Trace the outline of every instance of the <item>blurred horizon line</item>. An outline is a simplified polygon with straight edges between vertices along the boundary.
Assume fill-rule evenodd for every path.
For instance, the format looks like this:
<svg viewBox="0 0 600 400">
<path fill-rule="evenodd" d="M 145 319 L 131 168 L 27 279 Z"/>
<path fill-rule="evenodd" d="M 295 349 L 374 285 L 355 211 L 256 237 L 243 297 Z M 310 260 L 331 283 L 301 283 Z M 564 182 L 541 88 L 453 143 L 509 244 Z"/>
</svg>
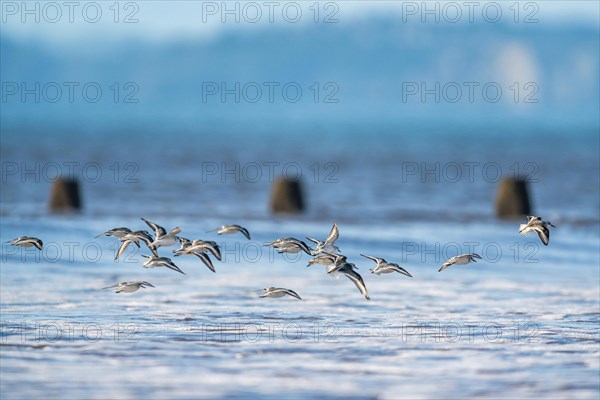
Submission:
<svg viewBox="0 0 600 400">
<path fill-rule="evenodd" d="M 431 27 L 449 26 L 465 26 L 476 27 L 489 25 L 527 28 L 545 26 L 553 30 L 563 26 L 580 29 L 600 29 L 600 3 L 593 1 L 545 1 L 519 3 L 524 8 L 518 12 L 509 0 L 497 2 L 459 2 L 446 0 L 419 2 L 365 1 L 322 2 L 269 2 L 279 4 L 301 4 L 297 23 L 278 14 L 276 8 L 268 9 L 259 2 L 246 1 L 224 2 L 207 2 L 185 1 L 165 2 L 158 0 L 154 1 L 120 2 L 125 7 L 129 4 L 135 4 L 135 8 L 123 8 L 120 13 L 111 8 L 107 3 L 99 8 L 100 14 L 97 22 L 90 23 L 89 17 L 82 17 L 75 6 L 73 10 L 61 9 L 46 11 L 42 8 L 29 14 L 17 2 L 3 2 L 2 24 L 4 38 L 17 42 L 38 42 L 48 45 L 64 44 L 77 45 L 88 45 L 99 41 L 176 42 L 191 40 L 206 41 L 217 40 L 233 32 L 237 34 L 260 30 L 283 29 L 299 29 L 312 26 L 331 27 L 346 24 L 356 25 L 370 20 L 393 21 L 406 26 L 427 25 Z M 486 15 L 477 8 L 488 4 L 501 4 L 497 21 L 493 21 L 491 11 Z M 256 21 L 254 15 L 244 11 L 249 4 L 255 4 L 262 8 L 257 10 L 261 17 Z M 233 8 L 221 10 L 219 4 L 234 4 Z M 316 4 L 325 7 L 320 12 L 312 8 Z M 131 14 L 133 23 L 122 23 Z M 207 4 L 215 6 L 207 16 Z M 432 8 L 420 8 L 423 4 L 434 4 Z M 227 14 L 227 10 L 235 10 L 237 6 L 237 13 Z M 265 16 L 266 12 L 271 12 L 273 21 L 269 21 L 270 16 Z M 16 5 L 7 10 L 7 3 Z M 329 23 L 323 22 L 331 16 Z M 448 5 L 451 11 L 444 11 Z M 467 7 L 463 4 L 476 4 Z"/>
</svg>

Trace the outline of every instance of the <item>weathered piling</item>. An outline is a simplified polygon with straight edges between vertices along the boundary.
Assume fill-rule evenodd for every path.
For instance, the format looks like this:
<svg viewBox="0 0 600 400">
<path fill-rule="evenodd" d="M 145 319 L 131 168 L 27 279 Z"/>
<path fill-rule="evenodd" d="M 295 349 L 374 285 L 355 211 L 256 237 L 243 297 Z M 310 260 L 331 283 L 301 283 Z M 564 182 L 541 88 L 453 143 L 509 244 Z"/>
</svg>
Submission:
<svg viewBox="0 0 600 400">
<path fill-rule="evenodd" d="M 496 214 L 497 218 L 508 219 L 518 218 L 520 217 L 531 214 L 531 209 L 526 181 L 522 179 L 508 178 L 503 178 L 500 182 L 497 190 L 495 206 Z"/>
<path fill-rule="evenodd" d="M 304 209 L 304 201 L 302 189 L 302 186 L 299 180 L 289 180 L 282 178 L 278 178 L 273 183 L 271 192 L 270 207 L 272 212 L 281 213 L 301 213 Z"/>
<path fill-rule="evenodd" d="M 79 184 L 77 180 L 72 178 L 67 179 L 61 178 L 53 182 L 51 192 L 49 207 L 51 212 L 57 212 L 55 213 L 77 211 L 81 208 L 81 199 L 79 191 Z"/>
</svg>

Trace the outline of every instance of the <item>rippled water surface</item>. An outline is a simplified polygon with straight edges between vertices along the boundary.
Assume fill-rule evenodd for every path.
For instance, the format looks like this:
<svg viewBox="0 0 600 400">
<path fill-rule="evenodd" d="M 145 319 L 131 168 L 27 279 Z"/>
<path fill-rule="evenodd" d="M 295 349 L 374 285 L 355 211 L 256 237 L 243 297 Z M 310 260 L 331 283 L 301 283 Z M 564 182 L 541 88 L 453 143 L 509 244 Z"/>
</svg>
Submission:
<svg viewBox="0 0 600 400">
<path fill-rule="evenodd" d="M 530 184 L 535 211 L 556 224 L 547 248 L 535 237 L 517 235 L 518 221 L 498 221 L 493 218 L 493 200 L 497 185 L 495 178 L 422 180 L 406 173 L 407 163 L 496 162 L 506 173 L 512 164 L 532 161 L 526 150 L 496 139 L 462 142 L 442 136 L 426 140 L 390 138 L 373 141 L 359 135 L 351 139 L 327 137 L 313 153 L 304 152 L 300 138 L 284 140 L 276 153 L 267 146 L 273 138 L 201 140 L 176 151 L 168 145 L 175 140 L 158 137 L 139 146 L 135 137 L 122 146 L 100 145 L 98 138 L 75 139 L 66 147 L 54 148 L 49 139 L 39 138 L 40 144 L 22 147 L 16 142 L 3 141 L 2 162 L 42 163 L 73 161 L 98 163 L 103 174 L 100 180 L 81 179 L 84 208 L 81 214 L 51 216 L 45 211 L 50 181 L 9 177 L 2 182 L 2 242 L 27 233 L 44 239 L 45 251 L 16 250 L 3 244 L 1 274 L 1 393 L 3 399 L 43 397 L 79 398 L 288 397 L 351 398 L 599 398 L 600 344 L 599 262 L 597 139 L 584 136 L 569 142 L 578 152 L 560 152 L 567 142 L 558 139 L 534 160 L 537 181 Z M 223 262 L 215 261 L 215 275 L 194 258 L 173 258 L 186 275 L 167 270 L 143 270 L 141 252 L 131 247 L 123 259 L 114 263 L 115 238 L 93 236 L 113 226 L 145 229 L 141 216 L 168 227 L 180 226 L 185 237 L 217 240 L 223 249 Z M 201 175 L 209 163 L 293 162 L 301 167 L 308 206 L 305 216 L 272 218 L 267 209 L 270 182 Z M 340 227 L 339 247 L 360 270 L 372 299 L 368 302 L 348 279 L 327 277 L 321 266 L 306 267 L 307 255 L 286 256 L 269 252 L 261 243 L 285 236 L 324 238 L 335 221 Z M 370 274 L 371 262 L 359 256 L 363 252 L 401 263 L 414 277 Z M 471 249 L 484 257 L 480 262 L 436 272 L 446 258 Z M 100 288 L 122 281 L 147 280 L 156 287 L 119 295 Z M 253 233 L 251 242 L 239 235 L 219 236 L 205 231 L 224 223 L 241 223 Z M 259 299 L 257 290 L 271 285 L 296 290 L 303 298 Z M 331 182 L 312 176 L 315 161 L 323 174 L 325 163 L 332 162 L 337 169 Z M 122 173 L 134 172 L 135 183 L 114 178 L 113 162 Z M 124 170 L 126 162 L 134 162 L 136 170 Z M 171 249 L 160 248 L 161 255 L 168 255 Z"/>
</svg>

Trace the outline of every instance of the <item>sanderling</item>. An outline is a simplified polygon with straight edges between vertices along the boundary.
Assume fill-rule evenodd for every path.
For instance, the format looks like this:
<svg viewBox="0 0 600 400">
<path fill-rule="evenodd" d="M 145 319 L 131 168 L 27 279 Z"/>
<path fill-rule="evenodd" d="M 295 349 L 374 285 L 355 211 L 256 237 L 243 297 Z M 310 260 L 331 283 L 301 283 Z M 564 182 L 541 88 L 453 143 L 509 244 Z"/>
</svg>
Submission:
<svg viewBox="0 0 600 400">
<path fill-rule="evenodd" d="M 363 279 L 360 274 L 356 270 L 356 266 L 352 263 L 343 262 L 338 266 L 333 267 L 335 268 L 327 271 L 329 273 L 340 273 L 344 275 L 352 281 L 368 301 L 370 298 L 365 284 Z"/>
<path fill-rule="evenodd" d="M 533 216 L 527 216 L 528 220 L 527 224 L 520 224 L 519 229 L 519 233 L 525 235 L 531 232 L 535 232 L 541 240 L 543 244 L 547 246 L 549 242 L 550 235 L 549 226 L 556 228 L 553 224 L 548 221 L 543 221 L 541 217 Z"/>
<path fill-rule="evenodd" d="M 306 243 L 300 240 L 293 238 L 281 238 L 269 243 L 264 243 L 265 246 L 269 246 L 275 248 L 280 253 L 288 252 L 289 253 L 297 253 L 303 251 L 309 255 L 313 255 L 312 250 Z"/>
<path fill-rule="evenodd" d="M 379 275 L 383 273 L 385 274 L 395 272 L 405 275 L 412 278 L 412 275 L 406 271 L 406 270 L 395 263 L 388 263 L 385 259 L 367 255 L 362 254 L 360 255 L 364 257 L 373 260 L 377 264 L 375 268 L 369 270 L 374 274 Z"/>
<path fill-rule="evenodd" d="M 233 224 L 234 225 L 222 225 L 221 227 L 210 230 L 206 232 L 210 232 L 217 231 L 218 235 L 227 234 L 234 234 L 238 232 L 242 233 L 246 238 L 250 240 L 250 234 L 248 230 L 242 226 Z"/>
<path fill-rule="evenodd" d="M 193 252 L 197 252 L 206 253 L 207 251 L 211 253 L 221 262 L 221 252 L 220 247 L 215 241 L 193 240 L 187 250 Z"/>
<path fill-rule="evenodd" d="M 263 244 L 265 246 L 273 247 L 275 248 L 281 244 L 285 243 L 285 242 L 297 240 L 297 239 L 291 237 L 287 237 L 285 238 L 281 238 L 277 239 L 272 242 L 268 242 Z"/>
<path fill-rule="evenodd" d="M 328 267 L 326 271 L 329 275 L 337 278 L 339 275 L 339 270 L 345 267 L 345 264 L 347 264 L 347 257 L 341 254 L 334 254 L 323 252 L 324 255 L 332 257 L 334 261 L 332 265 Z M 354 264 L 349 263 L 353 269 L 357 269 Z"/>
<path fill-rule="evenodd" d="M 127 234 L 132 232 L 129 228 L 123 227 L 119 227 L 117 228 L 113 228 L 94 237 L 97 238 L 103 235 L 107 236 L 111 236 L 119 238 L 121 238 Z"/>
<path fill-rule="evenodd" d="M 121 239 L 122 241 L 127 240 L 134 242 L 139 248 L 139 241 L 144 242 L 154 253 L 156 250 L 152 244 L 154 240 L 152 236 L 145 230 L 139 230 L 137 231 L 133 231 L 125 235 Z"/>
<path fill-rule="evenodd" d="M 42 250 L 43 244 L 42 240 L 39 239 L 34 237 L 24 236 L 22 236 L 7 242 L 6 242 L 13 246 L 26 247 L 35 247 L 39 250 Z"/>
<path fill-rule="evenodd" d="M 181 232 L 181 229 L 178 227 L 173 228 L 172 230 L 167 233 L 165 229 L 161 226 L 148 220 L 141 218 L 155 233 L 155 238 L 151 245 L 157 248 L 163 246 L 167 247 L 175 244 L 178 240 L 176 235 Z"/>
<path fill-rule="evenodd" d="M 321 241 L 313 238 L 307 237 L 307 241 L 308 240 L 315 243 L 316 247 L 313 254 L 319 254 L 322 252 L 336 253 L 339 252 L 339 248 L 335 244 L 335 243 L 339 237 L 339 231 L 337 226 L 335 222 L 328 236 L 325 241 Z"/>
<path fill-rule="evenodd" d="M 185 274 L 182 270 L 173 263 L 170 258 L 164 257 L 150 256 L 142 254 L 142 256 L 149 259 L 143 265 L 144 269 L 145 268 L 166 267 L 180 273 Z"/>
<path fill-rule="evenodd" d="M 212 262 L 210 258 L 206 252 L 211 252 L 220 262 L 221 258 L 221 253 L 220 248 L 216 242 L 212 241 L 195 240 L 191 241 L 185 238 L 178 238 L 181 246 L 179 249 L 173 250 L 174 255 L 177 256 L 193 255 L 198 257 L 212 272 L 216 272 Z"/>
<path fill-rule="evenodd" d="M 309 260 L 308 259 L 308 263 L 307 267 L 317 264 L 320 265 L 327 266 L 335 264 L 336 257 L 335 255 L 327 254 L 320 254 L 315 257 Z"/>
<path fill-rule="evenodd" d="M 292 253 L 297 253 L 301 251 L 303 251 L 307 254 L 312 256 L 313 255 L 311 250 L 304 242 L 300 241 L 298 242 L 288 242 L 283 244 L 276 247 L 279 254 L 280 253 L 285 253 L 283 252 Z"/>
<path fill-rule="evenodd" d="M 116 288 L 115 293 L 119 293 L 123 292 L 127 293 L 131 293 L 135 292 L 141 288 L 152 287 L 154 288 L 154 286 L 148 282 L 144 281 L 134 281 L 130 282 L 124 282 L 102 288 L 105 289 Z"/>
<path fill-rule="evenodd" d="M 192 241 L 186 238 L 177 236 L 177 239 L 180 245 L 180 248 L 171 251 L 174 253 L 176 253 L 185 250 L 185 248 L 191 245 Z"/>
<path fill-rule="evenodd" d="M 179 251 L 181 250 L 176 251 L 174 255 L 175 257 L 180 256 L 192 255 L 198 257 L 212 272 L 216 272 L 216 271 L 211 260 L 209 256 L 203 252 L 199 251 L 195 251 L 186 249 L 182 249 L 184 250 Z"/>
<path fill-rule="evenodd" d="M 301 297 L 294 291 L 289 289 L 281 288 L 270 287 L 268 288 L 263 288 L 264 292 L 258 296 L 262 298 L 269 297 L 278 298 L 287 295 L 294 297 L 301 300 Z"/>
<path fill-rule="evenodd" d="M 129 233 L 125 235 L 121 238 L 121 244 L 115 256 L 115 261 L 118 260 L 128 246 L 129 244 L 133 243 L 139 247 L 139 241 L 143 241 L 156 257 L 158 254 L 156 248 L 152 243 L 153 239 L 146 230 L 142 231 L 136 231 Z"/>
<path fill-rule="evenodd" d="M 482 257 L 476 254 L 472 253 L 468 254 L 464 254 L 455 256 L 446 261 L 441 267 L 438 271 L 439 272 L 440 272 L 448 267 L 452 265 L 463 265 L 467 264 L 471 262 L 476 262 L 476 259 L 482 259 Z"/>
</svg>

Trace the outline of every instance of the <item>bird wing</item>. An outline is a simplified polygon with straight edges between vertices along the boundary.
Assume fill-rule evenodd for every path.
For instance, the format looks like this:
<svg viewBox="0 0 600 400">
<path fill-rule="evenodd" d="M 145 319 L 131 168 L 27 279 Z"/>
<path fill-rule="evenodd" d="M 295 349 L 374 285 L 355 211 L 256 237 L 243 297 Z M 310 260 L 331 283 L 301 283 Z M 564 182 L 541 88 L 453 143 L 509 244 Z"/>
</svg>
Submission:
<svg viewBox="0 0 600 400">
<path fill-rule="evenodd" d="M 238 230 L 249 240 L 251 240 L 250 234 L 248 230 L 246 228 L 239 226 L 238 225 Z"/>
<path fill-rule="evenodd" d="M 212 244 L 208 246 L 209 251 L 220 261 L 222 260 L 220 248 L 218 245 L 219 244 Z"/>
<path fill-rule="evenodd" d="M 439 272 L 440 272 L 448 267 L 452 265 L 456 262 L 456 257 L 452 257 L 452 258 L 445 262 L 438 271 Z"/>
<path fill-rule="evenodd" d="M 166 267 L 173 270 L 183 274 L 186 274 L 177 266 L 169 259 L 159 262 L 161 264 Z"/>
<path fill-rule="evenodd" d="M 370 300 L 366 286 L 363 279 L 362 278 L 358 273 L 351 269 L 343 272 L 345 276 L 349 278 L 356 286 L 359 290 L 365 297 L 368 300 Z"/>
<path fill-rule="evenodd" d="M 116 284 L 109 286 L 101 288 L 104 289 L 108 289 L 117 287 L 122 284 Z"/>
<path fill-rule="evenodd" d="M 547 246 L 549 242 L 550 234 L 549 230 L 546 226 L 535 227 L 535 231 L 542 242 L 543 244 Z"/>
<path fill-rule="evenodd" d="M 339 237 L 339 231 L 337 226 L 334 222 L 334 224 L 326 240 L 325 241 L 326 244 L 333 244 Z"/>
<path fill-rule="evenodd" d="M 297 240 L 295 244 L 303 251 L 309 255 L 313 255 L 311 250 L 305 242 L 298 240 Z"/>
<path fill-rule="evenodd" d="M 398 272 L 409 277 L 412 277 L 412 275 L 407 271 L 403 268 L 396 264 L 392 264 L 391 266 Z"/>
<path fill-rule="evenodd" d="M 145 233 L 137 235 L 138 238 L 144 242 L 154 255 L 158 257 L 158 253 L 155 245 L 152 244 L 153 242 L 152 238 L 149 235 Z"/>
<path fill-rule="evenodd" d="M 377 263 L 378 264 L 380 264 L 383 260 L 379 258 L 372 256 L 361 254 L 360 255 L 373 261 Z"/>
<path fill-rule="evenodd" d="M 326 267 L 326 273 L 333 278 L 338 279 L 339 277 L 340 272 L 339 271 L 339 267 L 338 267 L 334 265 L 332 266 L 330 266 Z"/>
<path fill-rule="evenodd" d="M 202 261 L 212 272 L 216 272 L 211 260 L 210 259 L 206 254 L 197 252 L 192 253 L 195 255 L 202 260 Z"/>
<path fill-rule="evenodd" d="M 283 289 L 284 292 L 289 295 L 296 298 L 301 300 L 301 298 L 295 291 L 288 289 Z"/>
<path fill-rule="evenodd" d="M 319 245 L 324 242 L 321 242 L 320 240 L 308 237 L 306 237 L 306 239 L 312 242 L 316 245 L 319 246 Z"/>
<path fill-rule="evenodd" d="M 166 234 L 166 230 L 161 226 L 157 224 L 143 218 L 141 218 L 155 233 L 157 237 L 162 236 Z"/>
<path fill-rule="evenodd" d="M 115 260 L 116 262 L 123 253 L 131 242 L 131 240 L 123 240 L 120 245 L 118 250 L 115 256 Z"/>
<path fill-rule="evenodd" d="M 528 228 L 528 224 L 520 224 L 519 227 L 519 233 L 526 234 L 525 230 Z"/>
<path fill-rule="evenodd" d="M 174 228 L 166 235 L 172 237 L 176 235 L 181 232 L 181 228 L 177 227 Z"/>
</svg>

